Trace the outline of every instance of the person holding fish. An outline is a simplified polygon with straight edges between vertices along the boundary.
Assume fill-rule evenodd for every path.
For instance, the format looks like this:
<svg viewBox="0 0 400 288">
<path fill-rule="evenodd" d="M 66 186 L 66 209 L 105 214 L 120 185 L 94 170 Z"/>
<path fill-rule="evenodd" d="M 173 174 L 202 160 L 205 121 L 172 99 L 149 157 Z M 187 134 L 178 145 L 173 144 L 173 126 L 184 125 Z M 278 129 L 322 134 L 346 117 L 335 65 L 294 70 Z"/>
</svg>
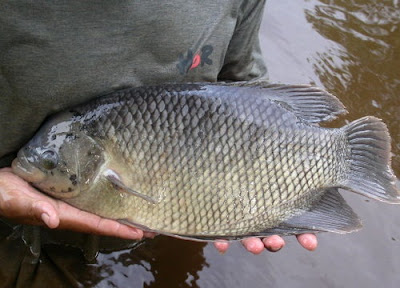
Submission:
<svg viewBox="0 0 400 288">
<path fill-rule="evenodd" d="M 10 167 L 18 149 L 28 141 L 46 118 L 59 111 L 68 109 L 103 94 L 124 88 L 173 82 L 178 83 L 194 82 L 245 81 L 266 79 L 266 68 L 262 58 L 258 40 L 258 33 L 265 1 L 249 1 L 230 1 L 229 5 L 221 5 L 213 1 L 170 1 L 164 5 L 155 7 L 149 2 L 137 4 L 133 1 L 124 8 L 115 2 L 103 1 L 94 3 L 80 2 L 65 4 L 52 3 L 45 7 L 36 2 L 16 3 L 7 0 L 0 12 L 2 27 L 0 70 L 0 90 L 2 94 L 0 104 L 0 171 L 0 215 L 21 223 L 46 226 L 52 229 L 65 229 L 81 232 L 131 239 L 155 236 L 152 233 L 83 211 L 39 192 L 28 183 L 38 180 L 39 174 L 32 173 L 26 181 L 15 175 Z M 279 235 L 262 238 L 253 237 L 242 240 L 244 246 L 250 253 L 259 254 L 264 250 L 279 251 L 286 243 Z M 309 251 L 317 248 L 317 240 L 314 234 L 297 235 L 298 242 Z M 229 242 L 222 240 L 214 243 L 220 252 L 228 250 Z"/>
</svg>

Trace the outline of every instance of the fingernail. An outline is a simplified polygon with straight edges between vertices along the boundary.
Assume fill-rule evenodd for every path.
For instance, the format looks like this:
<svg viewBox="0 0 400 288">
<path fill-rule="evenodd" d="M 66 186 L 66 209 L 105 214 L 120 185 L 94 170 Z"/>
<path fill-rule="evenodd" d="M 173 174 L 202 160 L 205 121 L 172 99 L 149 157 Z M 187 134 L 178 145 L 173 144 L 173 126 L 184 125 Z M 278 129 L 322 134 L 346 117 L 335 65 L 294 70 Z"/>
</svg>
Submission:
<svg viewBox="0 0 400 288">
<path fill-rule="evenodd" d="M 46 213 L 42 213 L 41 216 L 42 221 L 46 224 L 46 226 L 50 227 L 50 216 Z"/>
<path fill-rule="evenodd" d="M 131 238 L 135 240 L 141 240 L 143 237 L 144 236 L 142 231 L 138 229 L 134 228 L 131 228 L 130 233 Z"/>
<path fill-rule="evenodd" d="M 283 248 L 284 247 L 284 243 L 282 243 L 280 239 L 273 236 L 266 238 L 263 239 L 263 242 L 268 251 L 273 252 L 277 252 Z"/>
<path fill-rule="evenodd" d="M 269 247 L 269 251 L 273 252 L 277 252 L 282 249 L 282 246 L 277 247 L 271 246 Z"/>
<path fill-rule="evenodd" d="M 144 237 L 147 238 L 153 239 L 159 234 L 153 233 L 155 232 L 150 232 L 144 231 L 143 234 Z"/>
</svg>

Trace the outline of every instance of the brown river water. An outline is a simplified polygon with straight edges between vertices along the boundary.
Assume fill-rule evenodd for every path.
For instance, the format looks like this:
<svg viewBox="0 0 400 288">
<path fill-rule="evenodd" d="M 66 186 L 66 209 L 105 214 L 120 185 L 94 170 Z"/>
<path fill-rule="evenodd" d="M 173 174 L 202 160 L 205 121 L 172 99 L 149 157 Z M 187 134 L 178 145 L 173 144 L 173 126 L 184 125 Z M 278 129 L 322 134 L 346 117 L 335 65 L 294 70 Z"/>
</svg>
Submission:
<svg viewBox="0 0 400 288">
<path fill-rule="evenodd" d="M 109 253 L 100 253 L 93 263 L 86 263 L 77 249 L 60 250 L 55 246 L 49 248 L 52 256 L 45 258 L 43 268 L 38 268 L 31 282 L 34 287 L 345 287 L 400 287 L 400 206 L 379 203 L 345 191 L 343 195 L 363 221 L 364 227 L 361 231 L 347 235 L 319 234 L 319 248 L 312 253 L 302 249 L 293 237 L 286 237 L 287 246 L 278 253 L 264 252 L 259 256 L 252 255 L 244 250 L 239 243 L 233 243 L 229 251 L 223 255 L 219 254 L 211 244 L 197 243 L 160 236 L 144 242 L 135 249 Z M 368 115 L 374 115 L 384 120 L 392 136 L 392 165 L 397 176 L 400 176 L 400 1 L 344 0 L 319 1 L 313 0 L 294 1 L 284 0 L 268 0 L 261 31 L 261 42 L 268 68 L 271 82 L 290 83 L 313 83 L 326 89 L 337 96 L 346 106 L 349 113 L 328 125 L 334 127 L 341 126 L 352 120 Z M 9 255 L 1 255 L 1 270 L 6 271 L 7 261 L 12 262 L 12 253 L 18 253 L 19 246 L 10 247 Z"/>
</svg>

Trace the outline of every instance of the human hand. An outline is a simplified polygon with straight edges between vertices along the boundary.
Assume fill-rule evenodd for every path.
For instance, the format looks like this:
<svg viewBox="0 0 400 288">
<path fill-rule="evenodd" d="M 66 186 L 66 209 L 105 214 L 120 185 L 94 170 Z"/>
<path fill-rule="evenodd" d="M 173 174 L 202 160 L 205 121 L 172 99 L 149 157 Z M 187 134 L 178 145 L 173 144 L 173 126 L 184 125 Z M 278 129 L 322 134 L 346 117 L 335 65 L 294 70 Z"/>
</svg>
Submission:
<svg viewBox="0 0 400 288">
<path fill-rule="evenodd" d="M 20 223 L 34 225 L 44 225 L 50 228 L 64 229 L 87 233 L 130 239 L 140 239 L 144 236 L 151 237 L 155 235 L 153 233 L 143 232 L 142 230 L 125 225 L 113 220 L 102 218 L 98 216 L 78 209 L 71 206 L 66 203 L 49 197 L 39 192 L 18 176 L 12 173 L 11 168 L 2 168 L 0 171 L 0 215 Z"/>
<path fill-rule="evenodd" d="M 285 246 L 285 241 L 281 237 L 277 235 L 273 235 L 262 239 L 254 237 L 248 238 L 241 241 L 244 247 L 250 252 L 254 254 L 259 254 L 266 249 L 271 252 L 277 252 Z M 302 247 L 310 251 L 316 250 L 318 244 L 316 236 L 313 234 L 301 234 L 296 236 L 298 241 Z M 222 240 L 220 241 L 215 241 L 214 245 L 218 251 L 222 253 L 226 252 L 229 247 L 229 242 Z"/>
</svg>

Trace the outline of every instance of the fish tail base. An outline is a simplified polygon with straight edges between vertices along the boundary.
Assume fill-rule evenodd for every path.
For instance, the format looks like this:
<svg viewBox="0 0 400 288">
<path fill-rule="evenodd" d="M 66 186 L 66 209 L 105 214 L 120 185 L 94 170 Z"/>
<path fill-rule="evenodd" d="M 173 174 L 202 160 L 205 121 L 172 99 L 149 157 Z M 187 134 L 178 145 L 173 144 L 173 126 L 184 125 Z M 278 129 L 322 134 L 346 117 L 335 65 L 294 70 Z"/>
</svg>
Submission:
<svg viewBox="0 0 400 288">
<path fill-rule="evenodd" d="M 389 132 L 385 124 L 379 119 L 371 116 L 367 116 L 350 123 L 344 127 L 346 132 L 350 150 L 350 176 L 343 188 L 346 188 L 370 198 L 389 203 L 396 204 L 400 204 L 400 192 L 396 187 L 396 177 L 391 168 L 391 144 Z"/>
</svg>

